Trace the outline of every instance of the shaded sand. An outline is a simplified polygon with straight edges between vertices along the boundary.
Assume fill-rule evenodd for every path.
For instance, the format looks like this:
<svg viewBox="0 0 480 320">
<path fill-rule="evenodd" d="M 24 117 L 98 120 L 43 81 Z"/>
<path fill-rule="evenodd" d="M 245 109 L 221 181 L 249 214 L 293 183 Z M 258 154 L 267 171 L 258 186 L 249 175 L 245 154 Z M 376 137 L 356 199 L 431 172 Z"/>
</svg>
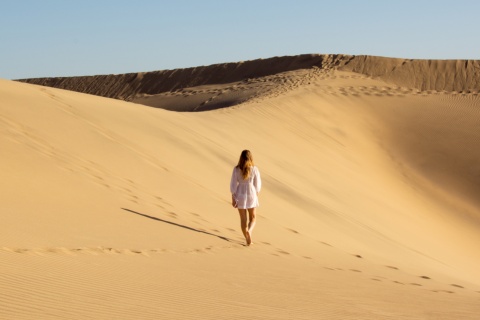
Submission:
<svg viewBox="0 0 480 320">
<path fill-rule="evenodd" d="M 0 258 L 0 319 L 198 319 L 477 319 L 480 312 L 480 217 L 478 195 L 480 182 L 479 99 L 476 93 L 421 91 L 344 70 L 295 70 L 268 76 L 277 80 L 263 82 L 246 103 L 201 113 L 177 113 L 126 102 L 4 80 L 0 82 L 0 121 L 2 160 Z M 228 186 L 231 170 L 243 148 L 250 148 L 264 180 L 253 247 L 245 247 L 237 212 L 231 208 Z M 209 90 L 224 90 L 238 80 L 200 88 L 192 97 Z M 185 110 L 199 105 L 195 99 L 181 105 Z"/>
</svg>

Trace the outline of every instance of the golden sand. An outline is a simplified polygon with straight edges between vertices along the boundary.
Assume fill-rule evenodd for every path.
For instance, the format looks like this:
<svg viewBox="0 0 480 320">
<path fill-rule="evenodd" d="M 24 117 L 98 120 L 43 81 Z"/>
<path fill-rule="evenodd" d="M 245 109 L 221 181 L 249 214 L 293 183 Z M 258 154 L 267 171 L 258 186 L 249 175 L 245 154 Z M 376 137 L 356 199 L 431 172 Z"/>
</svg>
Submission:
<svg viewBox="0 0 480 320">
<path fill-rule="evenodd" d="M 0 81 L 0 148 L 1 152 L 0 319 L 441 319 L 477 319 L 480 312 L 480 150 L 480 100 L 475 90 L 416 88 L 403 76 L 395 79 L 372 74 L 351 64 L 349 68 L 302 68 L 229 83 L 205 84 L 156 94 L 156 104 L 167 94 L 178 110 L 193 110 L 218 93 L 242 95 L 231 108 L 221 104 L 207 112 L 183 113 L 153 108 L 129 102 L 4 80 Z M 253 246 L 245 247 L 237 211 L 230 206 L 229 178 L 241 150 L 249 148 L 262 174 L 263 185 Z"/>
</svg>

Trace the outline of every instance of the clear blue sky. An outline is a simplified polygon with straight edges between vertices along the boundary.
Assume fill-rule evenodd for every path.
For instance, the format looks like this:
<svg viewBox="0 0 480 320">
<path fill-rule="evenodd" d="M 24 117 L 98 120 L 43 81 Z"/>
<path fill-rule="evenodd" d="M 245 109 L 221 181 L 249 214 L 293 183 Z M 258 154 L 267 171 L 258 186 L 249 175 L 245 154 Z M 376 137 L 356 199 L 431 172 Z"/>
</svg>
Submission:
<svg viewBox="0 0 480 320">
<path fill-rule="evenodd" d="M 149 71 L 179 68 L 278 56 L 311 53 L 327 53 L 362 54 L 408 58 L 449 59 L 480 59 L 480 1 L 408 0 L 403 1 L 377 0 L 350 1 L 292 0 L 86 0 L 0 0 L 0 78 L 12 79 L 38 77 L 86 75 Z"/>
</svg>

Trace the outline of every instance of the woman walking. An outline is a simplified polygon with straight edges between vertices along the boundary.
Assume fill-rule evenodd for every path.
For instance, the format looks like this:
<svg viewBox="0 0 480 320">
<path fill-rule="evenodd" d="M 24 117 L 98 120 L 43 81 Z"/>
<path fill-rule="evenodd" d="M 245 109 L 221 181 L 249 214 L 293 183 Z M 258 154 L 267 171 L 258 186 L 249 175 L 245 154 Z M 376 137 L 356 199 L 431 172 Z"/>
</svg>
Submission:
<svg viewBox="0 0 480 320">
<path fill-rule="evenodd" d="M 256 221 L 256 215 L 255 208 L 259 206 L 258 195 L 261 188 L 261 181 L 259 169 L 254 164 L 252 155 L 249 150 L 243 150 L 238 161 L 238 165 L 234 167 L 230 185 L 230 189 L 232 196 L 232 206 L 238 209 L 241 222 L 241 230 L 245 237 L 248 247 L 252 242 L 252 234 Z M 248 213 L 248 221 L 247 218 L 247 211 Z"/>
</svg>

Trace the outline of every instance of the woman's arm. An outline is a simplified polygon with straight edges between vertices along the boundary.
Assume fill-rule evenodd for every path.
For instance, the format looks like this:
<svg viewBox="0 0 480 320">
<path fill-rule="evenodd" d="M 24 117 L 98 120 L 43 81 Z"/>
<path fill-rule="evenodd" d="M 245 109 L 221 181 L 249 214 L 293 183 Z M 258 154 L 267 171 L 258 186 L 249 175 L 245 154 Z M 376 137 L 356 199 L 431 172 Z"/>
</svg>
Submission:
<svg viewBox="0 0 480 320">
<path fill-rule="evenodd" d="M 230 185 L 230 189 L 232 196 L 232 205 L 235 209 L 237 206 L 237 200 L 235 199 L 235 195 L 238 185 L 237 176 L 237 172 L 236 168 L 234 168 L 232 174 Z"/>
<path fill-rule="evenodd" d="M 260 192 L 262 184 L 259 170 L 257 169 L 259 168 L 255 168 L 255 176 L 254 174 L 253 184 L 258 195 L 259 191 Z"/>
<path fill-rule="evenodd" d="M 236 167 L 233 170 L 230 185 L 230 192 L 233 194 L 235 194 L 238 186 L 237 172 Z"/>
</svg>

